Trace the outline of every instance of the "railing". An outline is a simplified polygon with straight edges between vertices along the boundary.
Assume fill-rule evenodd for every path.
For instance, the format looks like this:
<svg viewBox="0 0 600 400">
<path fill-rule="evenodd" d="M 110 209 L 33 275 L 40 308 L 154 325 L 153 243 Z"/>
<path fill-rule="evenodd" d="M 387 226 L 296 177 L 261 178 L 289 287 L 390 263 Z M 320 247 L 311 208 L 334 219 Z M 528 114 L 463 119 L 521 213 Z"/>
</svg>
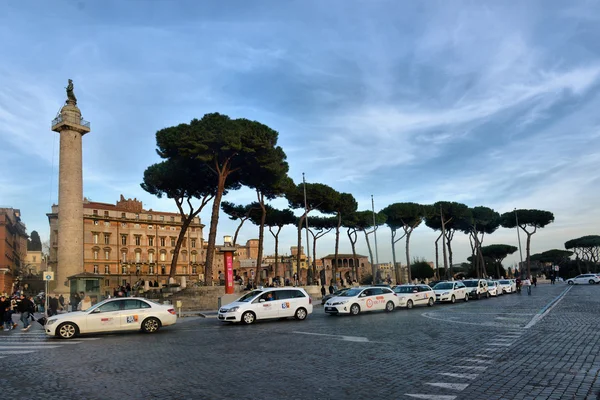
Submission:
<svg viewBox="0 0 600 400">
<path fill-rule="evenodd" d="M 61 113 L 52 121 L 52 126 L 54 126 L 64 121 Z M 83 117 L 81 117 L 78 123 L 80 125 L 85 127 L 90 128 L 90 122 L 83 119 Z M 71 121 L 74 122 L 76 121 Z"/>
</svg>

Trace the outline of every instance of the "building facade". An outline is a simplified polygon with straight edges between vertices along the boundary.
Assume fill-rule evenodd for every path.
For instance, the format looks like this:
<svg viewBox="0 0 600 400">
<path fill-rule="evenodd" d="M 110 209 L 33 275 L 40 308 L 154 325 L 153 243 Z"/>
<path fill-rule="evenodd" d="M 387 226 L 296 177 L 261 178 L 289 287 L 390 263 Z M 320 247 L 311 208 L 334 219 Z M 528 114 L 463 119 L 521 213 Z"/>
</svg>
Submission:
<svg viewBox="0 0 600 400">
<path fill-rule="evenodd" d="M 356 258 L 353 254 L 338 254 L 336 265 L 337 272 L 336 283 L 343 279 L 345 283 L 351 282 L 355 280 L 359 283 L 362 276 L 371 274 L 371 266 L 367 256 L 356 254 Z M 322 283 L 327 284 L 331 282 L 333 278 L 332 271 L 332 267 L 336 258 L 333 253 L 321 258 L 323 266 L 319 276 Z"/>
<path fill-rule="evenodd" d="M 26 227 L 21 221 L 21 217 L 20 210 L 11 208 L 0 208 L 0 293 L 11 294 L 13 287 L 13 282 L 18 276 L 24 264 L 27 251 L 27 238 Z"/>
<path fill-rule="evenodd" d="M 128 283 L 132 284 L 141 279 L 155 281 L 160 284 L 167 283 L 176 244 L 183 223 L 180 214 L 142 209 L 142 202 L 136 199 L 126 199 L 121 195 L 120 200 L 113 204 L 83 201 L 83 217 L 81 223 L 83 227 L 83 263 L 75 273 L 87 273 L 102 277 L 100 293 L 112 293 L 114 287 Z M 193 281 L 203 278 L 203 267 L 206 256 L 202 235 L 203 226 L 196 216 L 187 231 L 179 252 L 175 275 Z M 58 264 L 59 242 L 58 206 L 53 204 L 52 213 L 48 214 L 50 226 L 50 252 L 48 262 L 49 269 L 55 271 L 62 266 Z"/>
</svg>

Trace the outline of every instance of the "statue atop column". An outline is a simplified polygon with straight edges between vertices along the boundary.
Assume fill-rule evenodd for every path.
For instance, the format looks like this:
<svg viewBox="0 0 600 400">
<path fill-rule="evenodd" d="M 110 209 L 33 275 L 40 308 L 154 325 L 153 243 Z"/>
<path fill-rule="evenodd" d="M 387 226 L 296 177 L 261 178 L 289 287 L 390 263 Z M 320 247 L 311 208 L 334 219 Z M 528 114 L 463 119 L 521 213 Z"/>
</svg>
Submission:
<svg viewBox="0 0 600 400">
<path fill-rule="evenodd" d="M 76 105 L 77 101 L 73 89 L 73 81 L 70 79 L 68 79 L 68 85 L 66 88 L 67 96 L 68 98 L 66 102 L 68 104 Z"/>
</svg>

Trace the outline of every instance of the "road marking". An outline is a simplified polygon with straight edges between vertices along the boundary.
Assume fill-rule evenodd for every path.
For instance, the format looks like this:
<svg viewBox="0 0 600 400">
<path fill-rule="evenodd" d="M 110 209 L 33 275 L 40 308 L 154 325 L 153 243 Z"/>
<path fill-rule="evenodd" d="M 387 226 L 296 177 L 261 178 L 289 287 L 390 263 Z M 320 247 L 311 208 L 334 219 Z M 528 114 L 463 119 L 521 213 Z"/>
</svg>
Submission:
<svg viewBox="0 0 600 400">
<path fill-rule="evenodd" d="M 17 354 L 25 354 L 32 353 L 35 351 L 33 350 L 26 350 L 28 351 L 22 350 L 18 350 L 14 351 L 0 351 L 0 354 L 12 355 Z"/>
<path fill-rule="evenodd" d="M 474 379 L 480 374 L 468 373 L 437 373 L 441 375 L 457 378 Z"/>
<path fill-rule="evenodd" d="M 457 383 L 435 383 L 431 382 L 433 383 L 424 383 L 427 385 L 448 389 L 455 390 L 463 390 L 469 386 L 469 384 Z"/>
<path fill-rule="evenodd" d="M 349 336 L 341 335 L 333 335 L 329 334 L 313 333 L 307 332 L 293 331 L 292 333 L 308 335 L 322 336 L 326 337 L 330 337 L 339 340 L 354 342 L 368 343 L 372 343 L 371 342 L 368 338 L 364 337 Z M 379 343 L 383 343 L 381 342 L 376 342 Z"/>
<path fill-rule="evenodd" d="M 76 340 L 81 341 L 91 341 L 98 340 L 101 338 L 79 338 Z"/>
<path fill-rule="evenodd" d="M 489 358 L 493 358 L 493 357 L 486 354 L 476 354 L 477 357 Z"/>
<path fill-rule="evenodd" d="M 474 358 L 463 357 L 462 359 L 466 361 L 469 361 L 481 363 L 492 363 L 492 361 L 490 360 L 482 360 Z"/>
<path fill-rule="evenodd" d="M 407 396 L 415 398 L 433 400 L 452 400 L 456 398 L 458 396 L 443 395 L 439 395 L 419 394 L 404 394 Z"/>
<path fill-rule="evenodd" d="M 489 367 L 477 366 L 471 366 L 459 365 L 455 365 L 457 366 L 453 366 L 453 368 L 457 368 L 470 369 L 480 371 L 484 371 Z"/>
<path fill-rule="evenodd" d="M 515 317 L 497 317 L 494 319 L 499 320 L 520 320 L 523 318 Z M 526 315 L 530 315 L 532 314 L 528 314 Z"/>
<path fill-rule="evenodd" d="M 545 317 L 564 297 L 567 293 L 571 290 L 572 286 L 569 286 L 558 296 L 552 300 L 535 315 L 531 320 L 523 329 L 528 329 L 532 327 Z"/>
<path fill-rule="evenodd" d="M 488 345 L 493 346 L 503 346 L 507 347 L 512 345 L 514 343 L 510 342 L 512 343 L 488 343 Z"/>
<path fill-rule="evenodd" d="M 496 341 L 506 341 L 515 340 L 515 338 L 502 338 L 498 337 L 491 340 Z"/>
<path fill-rule="evenodd" d="M 52 348 L 56 348 L 61 346 L 41 346 L 43 345 L 32 346 L 26 345 L 28 346 L 0 346 L 0 350 L 22 349 L 33 349 L 33 348 L 37 349 Z"/>
</svg>

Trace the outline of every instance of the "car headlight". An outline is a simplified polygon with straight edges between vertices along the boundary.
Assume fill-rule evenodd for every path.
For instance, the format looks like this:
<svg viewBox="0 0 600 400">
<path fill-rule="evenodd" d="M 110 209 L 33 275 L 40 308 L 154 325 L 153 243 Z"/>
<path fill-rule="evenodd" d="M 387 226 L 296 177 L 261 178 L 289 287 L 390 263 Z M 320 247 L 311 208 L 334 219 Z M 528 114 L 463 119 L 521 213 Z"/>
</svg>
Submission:
<svg viewBox="0 0 600 400">
<path fill-rule="evenodd" d="M 57 322 L 57 320 L 55 319 L 51 319 L 47 321 L 46 324 L 47 325 L 51 325 Z"/>
<path fill-rule="evenodd" d="M 234 312 L 238 310 L 239 308 L 239 306 L 235 306 L 231 308 L 226 312 Z"/>
<path fill-rule="evenodd" d="M 344 304 L 348 302 L 348 300 L 343 300 L 345 301 L 339 301 L 332 304 L 333 305 L 340 305 Z"/>
<path fill-rule="evenodd" d="M 449 293 L 450 292 L 445 292 L 441 295 L 448 295 Z"/>
</svg>

